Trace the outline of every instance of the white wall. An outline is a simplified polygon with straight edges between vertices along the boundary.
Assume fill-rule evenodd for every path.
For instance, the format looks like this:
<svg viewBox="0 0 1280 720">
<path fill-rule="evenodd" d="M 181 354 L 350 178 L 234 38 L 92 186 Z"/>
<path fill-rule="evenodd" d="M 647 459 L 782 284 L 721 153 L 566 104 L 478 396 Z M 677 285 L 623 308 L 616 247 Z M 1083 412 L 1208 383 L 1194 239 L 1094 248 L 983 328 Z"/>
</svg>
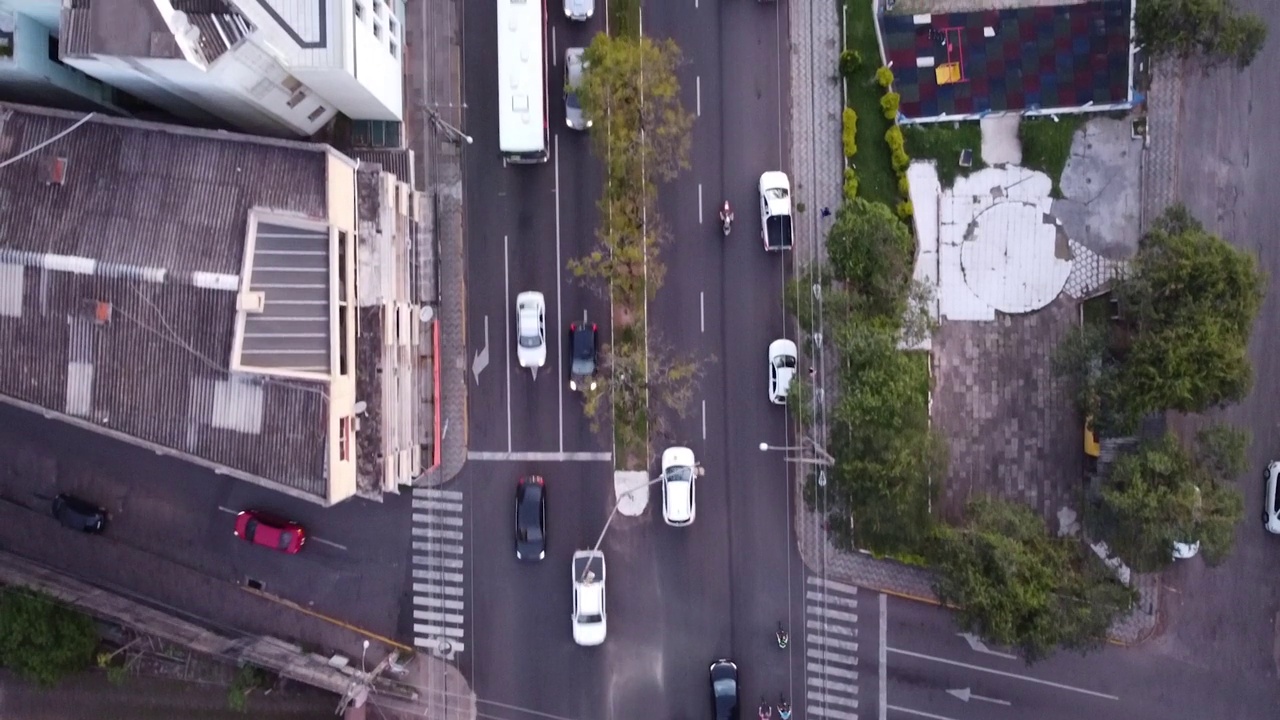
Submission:
<svg viewBox="0 0 1280 720">
<path fill-rule="evenodd" d="M 0 7 L 9 9 L 19 12 L 29 17 L 36 22 L 42 25 L 56 35 L 59 27 L 62 0 L 1 0 Z"/>
</svg>

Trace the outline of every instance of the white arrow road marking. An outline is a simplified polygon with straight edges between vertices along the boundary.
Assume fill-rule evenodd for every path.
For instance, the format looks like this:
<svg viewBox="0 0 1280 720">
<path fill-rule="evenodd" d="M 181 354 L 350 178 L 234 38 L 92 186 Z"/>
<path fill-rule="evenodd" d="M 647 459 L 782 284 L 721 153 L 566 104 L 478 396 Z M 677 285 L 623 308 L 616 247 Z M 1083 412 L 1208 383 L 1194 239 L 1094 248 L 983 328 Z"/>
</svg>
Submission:
<svg viewBox="0 0 1280 720">
<path fill-rule="evenodd" d="M 479 385 L 479 376 L 489 363 L 489 327 L 488 316 L 484 315 L 484 344 L 482 348 L 476 352 L 473 360 L 472 369 L 476 384 Z"/>
<path fill-rule="evenodd" d="M 978 652 L 992 655 L 1008 659 L 1018 659 L 1016 655 L 992 650 L 980 639 L 975 635 L 968 633 L 957 633 L 960 637 L 964 638 L 972 650 Z"/>
<path fill-rule="evenodd" d="M 969 688 L 961 689 L 950 689 L 945 692 L 967 703 L 971 699 L 1006 706 L 1010 706 L 1012 702 L 973 694 Z"/>
</svg>

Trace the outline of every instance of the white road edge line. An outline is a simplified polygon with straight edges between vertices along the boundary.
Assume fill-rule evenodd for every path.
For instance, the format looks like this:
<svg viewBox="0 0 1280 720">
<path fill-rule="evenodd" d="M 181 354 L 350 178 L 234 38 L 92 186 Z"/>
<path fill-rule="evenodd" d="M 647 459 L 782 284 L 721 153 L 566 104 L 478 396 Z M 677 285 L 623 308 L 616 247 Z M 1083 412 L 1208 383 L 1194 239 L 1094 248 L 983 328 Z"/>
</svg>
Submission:
<svg viewBox="0 0 1280 720">
<path fill-rule="evenodd" d="M 552 62 L 553 66 L 558 66 L 557 40 L 556 29 L 553 25 L 551 29 L 551 48 Z"/>
<path fill-rule="evenodd" d="M 703 191 L 702 184 L 698 183 L 698 220 L 699 224 L 703 224 Z"/>
<path fill-rule="evenodd" d="M 564 452 L 564 383 L 560 381 L 564 377 L 563 370 L 563 359 L 564 339 L 561 334 L 564 328 L 561 297 L 562 292 L 561 273 L 561 223 L 559 171 L 558 134 L 554 136 L 555 163 L 554 168 L 555 220 L 556 244 L 556 285 L 557 325 L 555 335 L 557 339 L 557 389 L 559 421 L 559 451 Z"/>
<path fill-rule="evenodd" d="M 313 536 L 309 536 L 311 541 L 325 544 L 343 551 L 349 550 L 346 546 L 321 538 Z"/>
<path fill-rule="evenodd" d="M 886 720 L 887 716 L 887 595 L 882 592 L 879 596 L 879 683 L 878 693 L 879 701 L 878 716 L 879 720 Z"/>
<path fill-rule="evenodd" d="M 479 451 L 469 451 L 468 456 L 468 461 L 511 461 L 534 462 L 612 462 L 612 453 L 606 452 L 545 452 L 533 451 L 511 452 Z"/>
<path fill-rule="evenodd" d="M 506 350 L 506 384 L 507 388 L 506 397 L 508 452 L 510 452 L 513 444 L 512 435 L 511 386 L 511 336 L 512 332 L 511 317 L 511 310 L 512 300 L 510 292 L 509 275 L 509 236 L 504 235 L 504 284 L 505 294 L 504 298 L 506 321 L 506 339 L 504 343 Z"/>
<path fill-rule="evenodd" d="M 700 75 L 695 77 L 695 89 L 696 93 L 695 97 L 696 109 L 696 116 L 701 117 L 701 103 L 700 80 Z"/>
<path fill-rule="evenodd" d="M 953 660 L 895 648 L 888 648 L 889 652 L 974 670 L 1004 677 L 1016 679 L 1100 698 L 1119 701 L 1118 696 L 1108 694 L 1058 683 L 1051 681 L 985 667 Z"/>
<path fill-rule="evenodd" d="M 706 402 L 704 398 L 701 403 L 702 417 L 702 439 L 706 441 L 707 435 L 706 407 Z"/>
<path fill-rule="evenodd" d="M 705 333 L 705 291 L 700 291 L 700 318 L 701 332 Z"/>
</svg>

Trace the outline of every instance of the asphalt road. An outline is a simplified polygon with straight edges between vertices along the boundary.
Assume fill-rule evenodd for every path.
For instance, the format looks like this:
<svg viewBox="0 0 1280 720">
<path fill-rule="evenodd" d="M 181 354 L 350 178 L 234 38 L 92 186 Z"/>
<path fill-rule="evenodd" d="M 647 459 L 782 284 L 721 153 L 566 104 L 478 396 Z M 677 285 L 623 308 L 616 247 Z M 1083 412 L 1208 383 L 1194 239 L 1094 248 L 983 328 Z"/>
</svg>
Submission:
<svg viewBox="0 0 1280 720">
<path fill-rule="evenodd" d="M 1239 7 L 1258 13 L 1270 25 L 1271 37 L 1253 65 L 1241 73 L 1229 67 L 1206 74 L 1190 73 L 1183 95 L 1177 196 L 1209 227 L 1233 243 L 1257 255 L 1261 269 L 1269 276 L 1268 291 L 1251 340 L 1250 355 L 1254 370 L 1254 389 L 1244 401 L 1220 414 L 1222 419 L 1249 429 L 1253 437 L 1247 473 L 1238 481 L 1245 500 L 1244 520 L 1237 530 L 1235 551 L 1217 568 L 1206 568 L 1200 560 L 1181 564 L 1165 578 L 1170 591 L 1164 594 L 1168 632 L 1141 652 L 1222 670 L 1263 687 L 1275 687 L 1280 670 L 1280 538 L 1267 534 L 1261 526 L 1263 495 L 1262 471 L 1267 462 L 1280 456 L 1280 428 L 1274 399 L 1280 395 L 1280 335 L 1276 331 L 1276 318 L 1280 316 L 1280 246 L 1275 241 L 1275 230 L 1280 224 L 1280 174 L 1280 145 L 1275 140 L 1275 119 L 1280 116 L 1280 90 L 1273 78 L 1280 65 L 1280 28 L 1269 4 L 1246 0 Z"/>
<path fill-rule="evenodd" d="M 406 572 L 409 516 L 406 498 L 391 496 L 384 505 L 357 499 L 327 509 L 5 405 L 0 405 L 0 528 L 0 545 L 21 555 L 61 568 L 80 578 L 173 605 L 225 627 L 252 631 L 242 608 L 255 600 L 241 593 L 242 603 L 221 604 L 210 598 L 192 597 L 176 578 L 189 570 L 225 583 L 229 589 L 255 579 L 274 595 L 383 636 L 394 637 Z M 234 513 L 247 508 L 268 510 L 301 522 L 312 534 L 304 550 L 294 557 L 251 545 L 233 536 Z M 100 504 L 111 514 L 108 529 L 103 537 L 82 536 L 61 527 L 50 515 L 49 502 L 58 492 L 69 492 Z"/>
<path fill-rule="evenodd" d="M 490 717 L 709 717 L 707 667 L 718 657 L 731 657 L 740 664 L 744 706 L 760 695 L 798 692 L 791 664 L 803 656 L 778 650 L 772 631 L 800 603 L 802 574 L 788 522 L 787 467 L 780 454 L 761 455 L 759 442 L 785 444 L 785 410 L 767 402 L 767 342 L 788 334 L 781 299 L 788 258 L 766 253 L 761 246 L 756 183 L 761 172 L 783 167 L 781 121 L 785 92 L 780 75 L 783 5 L 699 3 L 650 5 L 644 13 L 645 34 L 674 38 L 686 54 L 679 74 L 688 109 L 697 112 L 690 170 L 660 190 L 659 213 L 670 234 L 662 250 L 667 282 L 650 308 L 651 348 L 670 357 L 703 361 L 706 375 L 685 417 L 670 411 L 655 456 L 668 443 L 692 446 L 707 473 L 698 482 L 698 520 L 688 529 L 663 524 L 657 487 L 641 518 L 615 517 L 603 545 L 609 564 L 609 638 L 600 649 L 578 648 L 570 638 L 570 557 L 574 549 L 593 545 L 615 502 L 609 462 L 568 460 L 561 452 L 608 452 L 609 437 L 593 435 L 567 385 L 567 323 L 584 311 L 607 327 L 605 302 L 569 278 L 563 263 L 595 248 L 601 168 L 584 135 L 563 128 L 561 65 L 549 66 L 553 160 L 542 166 L 503 167 L 496 151 L 496 85 L 491 63 L 495 13 L 491 3 L 467 4 L 465 62 L 489 71 L 468 73 L 465 94 L 476 139 L 467 156 L 469 355 L 484 351 L 487 315 L 489 365 L 471 381 L 469 442 L 472 459 L 456 482 L 469 506 L 471 585 L 467 592 L 472 650 L 461 663 Z M 515 479 L 534 472 L 548 479 L 550 551 L 541 564 L 518 564 L 513 557 L 511 519 Z M 507 317 L 517 292 L 536 288 L 548 297 L 548 335 L 558 339 L 536 381 L 516 367 Z M 551 56 L 603 29 L 603 12 L 584 28 L 566 23 L 551 3 Z M 734 205 L 737 217 L 732 237 L 722 238 L 716 216 L 724 197 Z M 505 461 L 476 460 L 477 453 L 514 453 Z"/>
</svg>

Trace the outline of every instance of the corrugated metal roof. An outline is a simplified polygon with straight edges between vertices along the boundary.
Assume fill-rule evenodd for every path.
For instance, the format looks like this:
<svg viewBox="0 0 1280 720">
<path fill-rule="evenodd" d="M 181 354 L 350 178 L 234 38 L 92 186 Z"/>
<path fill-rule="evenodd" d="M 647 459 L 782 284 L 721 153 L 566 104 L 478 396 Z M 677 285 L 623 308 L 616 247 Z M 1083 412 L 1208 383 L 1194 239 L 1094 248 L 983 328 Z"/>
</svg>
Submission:
<svg viewBox="0 0 1280 720">
<path fill-rule="evenodd" d="M 0 365 L 0 395 L 43 407 L 316 497 L 327 496 L 327 385 L 229 372 L 238 284 L 243 265 L 249 214 L 262 210 L 326 222 L 328 152 L 326 147 L 110 119 L 93 119 L 47 146 L 0 169 L 0 316 L 0 345 L 7 355 Z M 0 103 L 0 159 L 11 158 L 69 129 L 81 116 Z M 54 157 L 66 158 L 65 184 L 48 184 L 48 165 Z"/>
</svg>

